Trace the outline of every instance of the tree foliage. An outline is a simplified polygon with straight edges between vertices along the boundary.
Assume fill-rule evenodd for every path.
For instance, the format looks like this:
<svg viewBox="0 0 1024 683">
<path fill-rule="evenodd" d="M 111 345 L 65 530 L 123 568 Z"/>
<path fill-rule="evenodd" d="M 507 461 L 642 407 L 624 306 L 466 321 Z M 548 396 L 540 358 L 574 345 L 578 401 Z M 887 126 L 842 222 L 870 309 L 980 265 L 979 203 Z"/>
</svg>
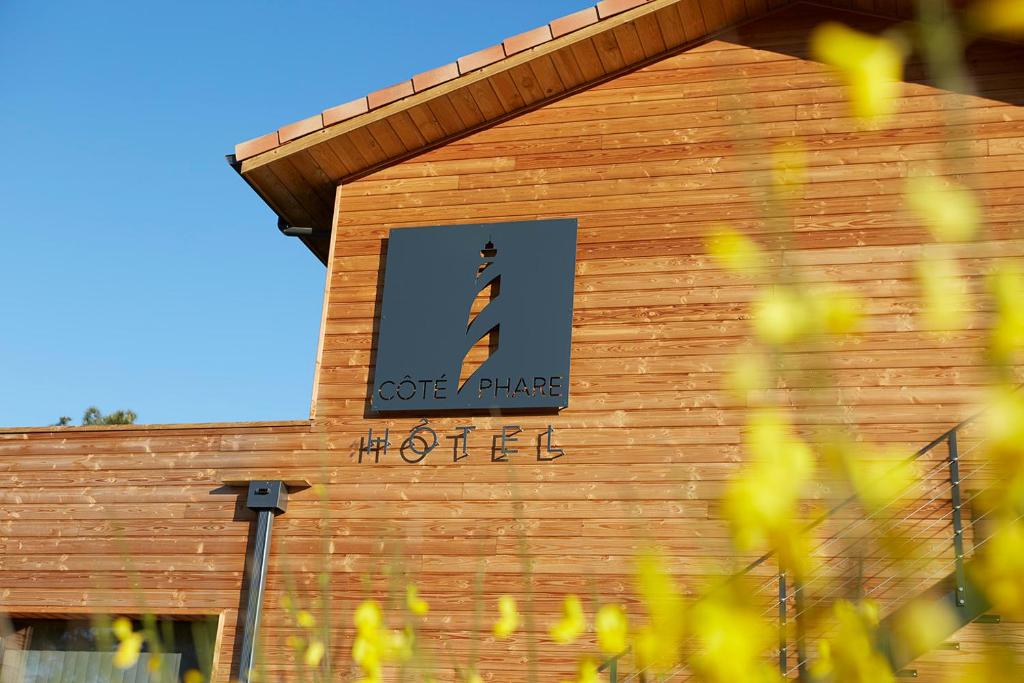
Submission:
<svg viewBox="0 0 1024 683">
<path fill-rule="evenodd" d="M 85 426 L 120 425 L 134 424 L 137 418 L 137 414 L 133 411 L 129 409 L 117 410 L 104 415 L 97 406 L 90 406 L 84 411 L 80 425 Z M 68 416 L 61 416 L 53 426 L 70 426 L 73 420 Z"/>
</svg>

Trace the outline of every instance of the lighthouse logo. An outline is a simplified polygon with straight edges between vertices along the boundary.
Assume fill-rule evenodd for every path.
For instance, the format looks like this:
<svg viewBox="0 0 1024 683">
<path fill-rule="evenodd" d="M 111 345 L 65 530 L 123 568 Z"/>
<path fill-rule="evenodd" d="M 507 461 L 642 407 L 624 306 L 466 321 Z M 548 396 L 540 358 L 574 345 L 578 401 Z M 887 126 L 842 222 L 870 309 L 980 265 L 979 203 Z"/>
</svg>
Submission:
<svg viewBox="0 0 1024 683">
<path fill-rule="evenodd" d="M 373 376 L 371 406 L 378 413 L 402 412 L 559 409 L 568 405 L 573 296 L 577 224 L 574 219 L 393 229 L 389 233 Z"/>
</svg>

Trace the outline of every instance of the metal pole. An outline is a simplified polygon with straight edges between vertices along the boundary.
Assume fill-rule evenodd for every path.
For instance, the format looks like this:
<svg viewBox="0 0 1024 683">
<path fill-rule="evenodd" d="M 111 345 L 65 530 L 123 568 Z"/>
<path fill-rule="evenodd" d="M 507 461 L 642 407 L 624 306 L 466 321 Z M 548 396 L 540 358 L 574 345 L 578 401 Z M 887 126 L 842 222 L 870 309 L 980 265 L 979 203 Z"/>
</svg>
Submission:
<svg viewBox="0 0 1024 683">
<path fill-rule="evenodd" d="M 804 623 L 805 617 L 804 613 L 805 609 L 802 582 L 798 580 L 794 580 L 794 604 L 796 624 L 797 668 L 798 680 L 802 682 L 807 680 L 807 660 L 808 658 L 805 645 L 805 638 Z"/>
<path fill-rule="evenodd" d="M 780 572 L 778 576 L 779 606 L 779 664 L 780 672 L 784 678 L 788 669 L 788 657 L 787 636 L 786 632 L 787 626 L 787 597 L 786 578 L 784 572 Z"/>
<path fill-rule="evenodd" d="M 256 512 L 256 524 L 253 542 L 249 549 L 247 560 L 248 566 L 246 612 L 242 637 L 238 676 L 239 683 L 249 683 L 255 663 L 257 639 L 266 579 L 274 515 L 285 512 L 287 505 L 287 488 L 282 481 L 254 481 L 249 483 L 247 507 Z"/>
<path fill-rule="evenodd" d="M 949 473 L 951 485 L 952 522 L 953 526 L 953 545 L 955 557 L 956 603 L 959 608 L 964 607 L 966 596 L 966 575 L 964 565 L 963 530 L 958 448 L 957 443 L 957 433 L 955 430 L 950 432 L 948 439 L 948 451 Z"/>
</svg>

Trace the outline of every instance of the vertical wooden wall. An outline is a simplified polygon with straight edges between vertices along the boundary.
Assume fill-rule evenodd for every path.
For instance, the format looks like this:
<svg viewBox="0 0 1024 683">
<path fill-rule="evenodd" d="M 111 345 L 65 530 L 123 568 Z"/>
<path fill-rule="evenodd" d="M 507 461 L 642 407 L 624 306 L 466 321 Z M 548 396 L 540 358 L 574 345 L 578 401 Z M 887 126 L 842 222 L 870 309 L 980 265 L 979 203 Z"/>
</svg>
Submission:
<svg viewBox="0 0 1024 683">
<path fill-rule="evenodd" d="M 984 94 L 963 99 L 952 122 L 943 110 L 944 94 L 920 83 L 905 85 L 896 120 L 868 131 L 847 115 L 841 86 L 822 67 L 803 59 L 806 35 L 818 18 L 805 11 L 769 20 L 488 129 L 351 184 L 341 190 L 313 424 L 0 432 L 0 607 L 12 612 L 130 610 L 213 612 L 225 614 L 221 662 L 232 656 L 248 521 L 223 479 L 301 477 L 323 486 L 295 495 L 276 526 L 265 629 L 269 680 L 292 680 L 297 664 L 284 639 L 301 632 L 278 605 L 284 589 L 293 589 L 304 606 L 329 596 L 336 658 L 347 669 L 352 606 L 369 595 L 394 605 L 408 575 L 431 605 L 421 636 L 443 671 L 467 664 L 475 651 L 486 681 L 525 681 L 531 632 L 498 643 L 489 633 L 496 597 L 507 592 L 532 605 L 542 681 L 567 679 L 577 652 L 552 645 L 546 633 L 566 592 L 581 594 L 589 610 L 600 599 L 623 600 L 636 612 L 631 592 L 632 557 L 652 541 L 664 546 L 685 590 L 695 591 L 711 576 L 736 567 L 716 505 L 727 478 L 743 467 L 740 440 L 746 404 L 722 391 L 723 375 L 750 337 L 748 306 L 760 280 L 721 270 L 704 255 L 704 238 L 720 220 L 742 229 L 764 246 L 770 268 L 800 266 L 813 282 L 842 282 L 865 298 L 865 332 L 854 340 L 790 355 L 780 399 L 805 406 L 795 413 L 802 432 L 824 419 L 856 425 L 865 439 L 917 448 L 969 413 L 982 381 L 983 311 L 974 311 L 966 328 L 940 337 L 914 331 L 921 300 L 911 266 L 929 237 L 901 204 L 906 176 L 918 169 L 957 174 L 981 196 L 989 224 L 983 240 L 958 250 L 971 290 L 980 291 L 986 257 L 1024 255 L 1021 227 L 1024 147 L 1020 50 L 981 45 L 970 57 Z M 420 465 L 405 464 L 393 450 L 378 463 L 359 462 L 358 445 L 370 427 L 402 439 L 417 421 L 365 418 L 384 239 L 393 227 L 552 218 L 579 218 L 570 408 L 557 415 L 435 420 L 443 444 Z M 765 193 L 773 145 L 797 138 L 808 149 L 809 182 L 784 210 L 770 204 Z M 504 423 L 522 426 L 522 451 L 508 464 L 491 462 L 491 438 Z M 564 458 L 537 463 L 537 437 L 551 423 Z M 452 463 L 452 429 L 475 423 L 469 458 Z M 821 368 L 831 369 L 835 392 L 812 392 Z"/>
<path fill-rule="evenodd" d="M 915 331 L 922 302 L 913 263 L 931 237 L 904 208 L 901 195 L 911 172 L 953 175 L 979 192 L 989 224 L 980 242 L 957 249 L 970 291 L 980 294 L 986 257 L 1023 255 L 1020 188 L 1024 183 L 1024 115 L 1018 50 L 991 44 L 973 49 L 970 61 L 984 95 L 952 100 L 921 82 L 922 66 L 911 64 L 895 119 L 869 131 L 848 115 L 843 90 L 826 69 L 805 59 L 809 29 L 823 18 L 804 7 L 562 100 L 341 188 L 315 422 L 352 451 L 369 426 L 406 434 L 416 420 L 365 420 L 363 410 L 371 364 L 382 251 L 389 228 L 575 216 L 580 220 L 570 406 L 558 416 L 472 419 L 483 430 L 514 422 L 534 434 L 551 422 L 567 455 L 556 463 L 538 463 L 526 452 L 510 468 L 489 462 L 486 437 L 468 461 L 451 463 L 450 453 L 413 467 L 394 456 L 378 465 L 351 465 L 353 479 L 378 490 L 400 536 L 428 543 L 421 554 L 412 543 L 404 556 L 438 610 L 439 649 L 466 657 L 474 572 L 482 569 L 489 613 L 496 595 L 506 590 L 525 600 L 515 529 L 522 529 L 534 564 L 533 587 L 545 668 L 562 675 L 570 660 L 542 634 L 564 592 L 618 599 L 630 590 L 631 557 L 652 539 L 668 548 L 685 588 L 695 590 L 709 574 L 735 567 L 715 509 L 726 478 L 742 467 L 739 443 L 746 405 L 720 390 L 731 362 L 750 340 L 748 306 L 762 280 L 723 271 L 705 256 L 704 238 L 720 222 L 741 228 L 765 249 L 770 268 L 798 267 L 809 282 L 840 282 L 864 298 L 865 333 L 835 346 L 812 345 L 784 360 L 791 369 L 777 395 L 800 408 L 794 417 L 810 439 L 811 425 L 832 422 L 857 426 L 864 439 L 915 449 L 971 413 L 983 381 L 984 311 L 968 311 L 964 329 L 939 336 Z M 808 183 L 787 206 L 770 203 L 766 194 L 773 146 L 797 139 L 808 151 Z M 495 680 L 519 680 L 526 645 L 495 643 L 485 634 L 483 670 Z M 814 391 L 824 369 L 833 371 L 834 390 Z M 467 420 L 438 420 L 448 430 Z M 823 484 L 819 496 L 836 494 Z"/>
</svg>

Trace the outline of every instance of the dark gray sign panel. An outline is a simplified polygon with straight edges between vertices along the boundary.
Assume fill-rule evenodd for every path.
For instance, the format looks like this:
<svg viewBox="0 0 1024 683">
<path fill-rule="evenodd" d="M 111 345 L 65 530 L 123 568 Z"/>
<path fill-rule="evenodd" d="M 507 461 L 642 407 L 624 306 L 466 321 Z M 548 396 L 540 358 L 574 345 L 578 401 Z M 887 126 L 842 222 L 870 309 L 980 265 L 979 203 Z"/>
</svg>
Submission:
<svg viewBox="0 0 1024 683">
<path fill-rule="evenodd" d="M 371 406 L 376 412 L 558 409 L 568 405 L 569 377 L 577 223 L 575 219 L 394 229 L 389 232 Z"/>
</svg>

